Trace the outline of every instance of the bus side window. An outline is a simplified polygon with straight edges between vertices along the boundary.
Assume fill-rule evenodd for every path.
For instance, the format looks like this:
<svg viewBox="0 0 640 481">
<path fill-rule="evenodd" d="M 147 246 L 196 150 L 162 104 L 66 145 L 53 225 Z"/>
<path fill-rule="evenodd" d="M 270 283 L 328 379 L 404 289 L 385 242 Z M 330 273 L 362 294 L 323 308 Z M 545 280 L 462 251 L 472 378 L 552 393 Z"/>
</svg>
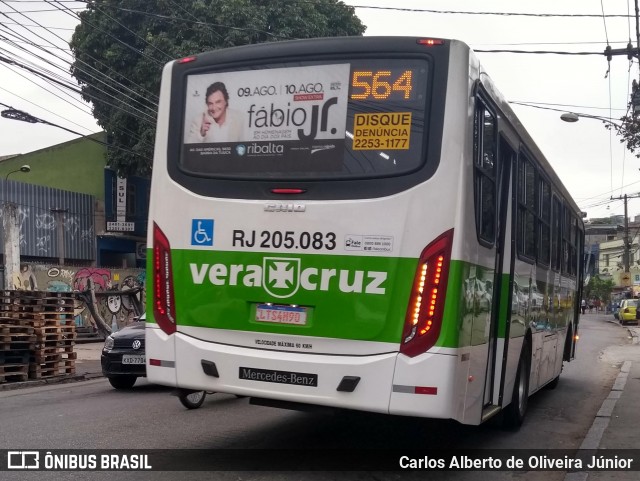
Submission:
<svg viewBox="0 0 640 481">
<path fill-rule="evenodd" d="M 538 211 L 536 207 L 535 186 L 536 172 L 533 164 L 523 152 L 520 152 L 518 163 L 518 181 L 517 202 L 518 206 L 517 217 L 517 235 L 516 239 L 518 250 L 518 254 L 532 260 L 536 260 L 536 231 Z"/>
<path fill-rule="evenodd" d="M 496 185 L 497 137 L 496 118 L 479 99 L 474 124 L 474 180 L 475 214 L 477 234 L 480 241 L 487 246 L 493 246 L 495 242 L 496 230 Z"/>
<path fill-rule="evenodd" d="M 551 247 L 551 262 L 552 268 L 556 271 L 560 271 L 560 249 L 562 233 L 561 226 L 561 204 L 559 199 L 554 195 L 552 199 L 552 224 Z"/>
<path fill-rule="evenodd" d="M 578 260 L 577 251 L 578 253 L 577 247 L 579 243 L 579 236 L 578 219 L 566 205 L 564 208 L 564 222 L 562 232 L 562 272 L 570 276 L 575 276 L 578 272 L 577 266 Z"/>
<path fill-rule="evenodd" d="M 551 240 L 551 191 L 549 183 L 544 179 L 539 177 L 539 200 L 538 204 L 539 214 L 538 237 L 538 262 L 543 265 L 548 266 L 550 262 Z"/>
</svg>

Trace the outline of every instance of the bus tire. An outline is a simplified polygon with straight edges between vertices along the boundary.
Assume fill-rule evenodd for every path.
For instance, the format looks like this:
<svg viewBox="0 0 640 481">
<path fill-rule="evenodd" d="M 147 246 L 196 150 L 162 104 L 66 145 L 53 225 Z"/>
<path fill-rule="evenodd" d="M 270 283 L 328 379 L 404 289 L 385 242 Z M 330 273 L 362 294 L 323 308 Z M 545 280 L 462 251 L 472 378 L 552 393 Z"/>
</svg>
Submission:
<svg viewBox="0 0 640 481">
<path fill-rule="evenodd" d="M 518 365 L 516 378 L 513 392 L 511 402 L 505 409 L 503 418 L 505 427 L 510 428 L 519 428 L 523 423 L 528 404 L 529 377 L 530 367 L 529 341 L 525 339 L 522 349 Z"/>
<path fill-rule="evenodd" d="M 178 396 L 181 403 L 188 409 L 196 409 L 200 407 L 203 403 L 206 397 L 206 391 L 196 391 L 194 392 L 182 393 Z"/>
<path fill-rule="evenodd" d="M 544 387 L 549 390 L 554 390 L 558 386 L 560 378 L 560 375 L 557 376 Z"/>
</svg>

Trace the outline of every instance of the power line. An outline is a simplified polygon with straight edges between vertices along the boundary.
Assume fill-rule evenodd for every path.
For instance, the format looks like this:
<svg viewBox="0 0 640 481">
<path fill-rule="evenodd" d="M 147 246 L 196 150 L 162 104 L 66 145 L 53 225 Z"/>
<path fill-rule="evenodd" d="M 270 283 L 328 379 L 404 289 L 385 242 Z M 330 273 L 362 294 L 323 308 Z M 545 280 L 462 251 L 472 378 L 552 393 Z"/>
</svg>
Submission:
<svg viewBox="0 0 640 481">
<path fill-rule="evenodd" d="M 356 5 L 350 4 L 351 7 L 357 8 L 381 10 L 420 13 L 451 14 L 489 16 L 515 16 L 545 18 L 555 17 L 564 18 L 601 18 L 603 14 L 574 14 L 540 13 L 508 12 L 492 12 L 470 11 L 442 10 L 414 8 L 391 7 L 363 5 Z M 629 14 L 608 14 L 605 18 L 628 18 Z M 317 3 L 315 2 L 306 2 L 309 3 Z"/>
<path fill-rule="evenodd" d="M 194 25 L 198 25 L 210 27 L 224 28 L 237 31 L 244 31 L 248 32 L 261 33 L 276 39 L 296 39 L 296 37 L 276 34 L 260 29 L 248 27 L 238 27 L 230 25 L 206 22 L 196 19 L 192 20 L 180 17 L 164 15 L 116 6 L 117 5 L 104 5 L 104 7 L 113 8 L 122 11 L 141 14 L 147 16 L 172 21 L 179 21 L 189 23 Z"/>
<path fill-rule="evenodd" d="M 15 22 L 9 22 L 3 21 L 5 22 L 0 22 L 0 25 L 16 25 L 24 27 L 38 27 L 43 28 L 47 30 L 58 30 L 73 31 L 76 29 L 62 27 L 48 26 L 32 25 Z M 5 2 L 7 1 L 9 0 L 5 0 Z"/>
<path fill-rule="evenodd" d="M 0 86 L 0 90 L 4 91 L 18 98 L 39 108 L 57 117 L 74 124 L 79 127 L 89 130 L 90 133 L 96 133 L 85 127 L 79 124 L 61 116 L 53 111 L 47 109 L 41 105 L 39 105 L 19 95 Z"/>
<path fill-rule="evenodd" d="M 603 107 L 589 106 L 570 104 L 548 103 L 544 102 L 524 101 L 509 101 L 509 103 L 521 105 L 526 106 L 533 106 L 531 107 L 540 106 L 556 106 L 572 108 L 577 108 L 597 110 L 613 110 L 626 111 L 628 108 L 616 108 L 610 109 L 610 107 Z"/>
<path fill-rule="evenodd" d="M 2 103 L 0 105 L 9 109 L 2 112 L 2 117 L 23 121 L 30 123 L 40 123 L 56 127 L 84 138 L 112 149 L 120 150 L 139 157 L 145 158 L 140 154 L 125 148 L 115 146 L 86 135 L 80 133 L 59 125 L 37 117 L 12 107 L 12 106 Z"/>
<path fill-rule="evenodd" d="M 99 32 L 104 33 L 110 37 L 118 43 L 138 54 L 155 63 L 160 66 L 163 66 L 163 63 L 153 57 L 146 54 L 140 50 L 107 31 L 104 30 L 93 24 L 86 18 L 82 19 L 80 17 L 77 13 L 73 12 L 70 8 L 63 5 L 60 6 L 63 7 L 58 9 L 77 19 L 81 20 L 81 25 L 84 24 L 89 27 Z M 57 2 L 58 4 L 57 0 L 53 0 Z"/>
<path fill-rule="evenodd" d="M 113 78 L 113 76 L 107 77 L 102 73 L 80 59 L 77 59 L 77 63 L 75 67 L 78 71 L 83 72 L 97 82 L 101 83 L 121 95 L 123 91 L 128 91 L 138 96 L 146 102 L 149 101 L 138 93 L 132 90 L 127 86 Z M 124 95 L 131 99 L 133 102 L 138 103 L 145 109 L 150 109 L 152 115 L 145 119 L 140 119 L 154 124 L 157 105 L 152 103 L 151 105 L 141 104 L 139 100 L 132 98 L 125 93 Z M 115 82 L 120 86 L 118 88 L 113 87 L 94 75 L 84 70 L 78 62 L 98 73 L 100 76 L 105 77 L 111 82 Z M 114 131 L 120 131 L 125 132 L 142 144 L 149 145 L 146 141 L 142 140 L 137 134 L 121 126 Z M 109 102 L 104 99 L 90 95 L 86 95 L 96 101 L 106 105 L 110 105 L 117 109 L 122 110 L 122 108 Z M 14 45 L 30 55 L 34 55 L 42 61 L 58 68 L 60 68 L 60 66 L 34 54 L 34 53 L 16 45 Z M 70 65 L 73 65 L 71 63 L 54 54 L 42 46 L 37 46 L 41 50 L 54 57 L 55 59 L 60 60 Z M 115 96 L 96 86 L 96 90 L 102 92 L 109 97 L 122 102 L 115 97 Z M 66 87 L 74 92 L 79 93 L 71 83 L 67 83 Z M 39 35 L 34 32 L 31 32 L 49 43 L 56 48 L 59 48 L 50 41 Z M 123 104 L 129 107 L 126 111 L 130 114 L 136 116 L 135 112 L 131 112 L 131 104 Z M 62 41 L 66 43 L 66 40 L 52 32 L 48 32 L 54 35 Z M 46 28 L 37 22 L 33 22 L 46 31 L 48 31 Z M 16 36 L 20 35 L 12 30 L 12 34 Z M 33 42 L 25 42 L 33 46 L 36 46 Z M 34 20 L 28 17 L 25 15 L 22 16 L 32 21 Z M 59 89 L 58 85 L 52 84 L 53 87 Z M 142 91 L 147 92 L 143 87 L 139 86 Z M 51 75 L 56 75 L 49 71 L 45 71 Z M 122 75 L 115 73 L 119 77 L 124 78 Z M 94 59 L 98 64 L 102 64 L 98 60 Z M 107 66 L 108 70 L 112 71 L 114 70 Z M 74 101 L 80 101 L 77 99 L 72 97 Z M 42 70 L 40 66 L 35 68 Z M 34 71 L 30 73 L 37 75 Z M 58 80 L 62 78 L 57 75 Z M 72 58 L 73 58 L 71 54 L 67 54 Z M 66 94 L 68 92 L 62 91 Z M 23 75 L 17 72 L 19 75 Z M 65 77 L 64 81 L 67 81 Z"/>
<path fill-rule="evenodd" d="M 151 112 L 148 113 L 129 105 L 128 106 L 143 115 L 147 115 L 149 120 L 155 121 L 155 106 L 151 107 L 145 104 L 139 100 L 133 98 L 125 93 L 124 94 L 119 90 L 108 84 L 108 83 L 77 66 L 76 68 L 87 75 L 91 78 L 99 82 L 104 85 L 108 88 L 113 89 L 117 93 L 123 95 L 132 101 L 138 103 L 143 109 L 147 109 Z M 45 48 L 39 48 L 53 57 L 66 63 L 72 66 L 71 62 L 65 60 L 50 52 Z M 33 52 L 28 51 L 22 47 L 16 46 L 19 48 L 28 52 L 28 53 L 45 62 L 55 66 L 55 67 L 60 69 L 60 66 L 53 64 L 49 62 L 45 59 L 41 57 L 36 56 Z M 96 86 L 95 89 L 114 99 L 120 101 L 116 96 Z M 36 33 L 32 32 L 40 38 L 53 45 L 53 43 L 41 36 Z M 62 40 L 64 40 L 56 34 L 54 32 L 53 35 Z M 26 18 L 33 21 L 32 19 L 25 15 L 22 15 Z M 145 102 L 148 100 L 143 98 Z M 13 33 L 13 29 L 8 29 L 11 30 Z M 3 3 L 6 0 L 2 0 Z M 14 35 L 17 35 L 14 31 Z M 68 55 L 73 58 L 70 54 Z"/>
<path fill-rule="evenodd" d="M 609 45 L 609 41 L 606 23 L 606 19 L 605 15 L 604 10 L 603 0 L 600 0 L 601 5 L 603 24 L 604 22 L 604 28 L 607 45 Z"/>
<path fill-rule="evenodd" d="M 535 104 L 533 103 L 528 103 L 516 101 L 509 101 L 510 104 L 518 105 L 535 108 L 543 110 L 548 110 L 557 112 L 561 112 L 565 113 L 567 109 L 558 109 Z M 610 123 L 614 125 L 620 126 L 614 122 L 603 117 L 596 117 L 596 119 L 601 120 L 606 123 Z M 588 106 L 583 108 L 589 108 Z"/>
<path fill-rule="evenodd" d="M 167 61 L 173 60 L 173 57 L 158 48 L 152 44 L 122 23 L 116 19 L 111 16 L 103 10 L 94 5 L 95 10 L 101 13 L 120 26 L 140 40 L 141 40 L 147 45 L 151 47 L 158 52 L 165 56 Z"/>
<path fill-rule="evenodd" d="M 84 51 L 83 54 L 95 62 L 100 66 L 105 67 L 107 70 L 120 78 L 128 81 L 150 96 L 155 102 L 146 98 L 126 85 L 108 76 L 108 78 L 132 93 L 149 102 L 156 107 L 158 97 L 144 88 L 140 85 L 133 82 L 117 72 L 111 67 L 103 63 L 99 60 Z M 97 72 L 101 75 L 105 74 L 92 66 L 80 59 L 76 54 L 74 58 L 76 62 L 79 62 Z M 69 13 L 68 8 L 64 9 L 59 8 L 59 10 L 75 19 L 80 19 L 81 23 L 83 21 L 77 14 Z M 81 67 L 77 66 L 75 68 L 80 71 L 86 73 Z M 143 54 L 133 47 L 129 46 L 133 50 L 138 53 Z"/>
<path fill-rule="evenodd" d="M 574 56 L 588 56 L 593 55 L 602 56 L 605 54 L 602 52 L 579 52 L 559 51 L 555 51 L 537 50 L 533 51 L 525 50 L 503 49 L 473 49 L 474 52 L 487 53 L 502 53 L 525 54 L 549 54 Z"/>
</svg>

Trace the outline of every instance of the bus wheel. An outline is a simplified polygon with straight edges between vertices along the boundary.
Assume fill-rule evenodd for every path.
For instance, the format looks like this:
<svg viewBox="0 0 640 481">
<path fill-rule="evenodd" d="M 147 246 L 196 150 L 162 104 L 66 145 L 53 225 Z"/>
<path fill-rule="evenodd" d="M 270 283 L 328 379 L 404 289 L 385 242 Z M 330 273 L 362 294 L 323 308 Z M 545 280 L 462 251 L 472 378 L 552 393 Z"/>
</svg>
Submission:
<svg viewBox="0 0 640 481">
<path fill-rule="evenodd" d="M 200 407 L 203 403 L 205 399 L 206 395 L 206 391 L 195 391 L 197 392 L 182 393 L 178 396 L 181 403 L 188 409 L 196 409 Z"/>
<path fill-rule="evenodd" d="M 555 389 L 558 386 L 560 378 L 560 375 L 558 375 L 550 382 L 544 387 L 547 389 L 551 390 Z"/>
<path fill-rule="evenodd" d="M 511 403 L 507 407 L 504 412 L 504 423 L 507 428 L 517 428 L 522 425 L 526 412 L 528 404 L 529 376 L 529 365 L 530 361 L 529 348 L 529 343 L 525 340 L 522 349 L 517 371 Z"/>
</svg>

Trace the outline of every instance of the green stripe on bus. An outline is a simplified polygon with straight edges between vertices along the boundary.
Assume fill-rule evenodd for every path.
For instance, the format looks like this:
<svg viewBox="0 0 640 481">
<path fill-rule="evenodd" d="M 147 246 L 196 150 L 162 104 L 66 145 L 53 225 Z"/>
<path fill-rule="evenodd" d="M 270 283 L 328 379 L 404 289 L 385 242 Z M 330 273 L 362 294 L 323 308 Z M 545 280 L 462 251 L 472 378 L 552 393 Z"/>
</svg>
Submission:
<svg viewBox="0 0 640 481">
<path fill-rule="evenodd" d="M 365 340 L 398 343 L 401 336 L 409 295 L 418 259 L 369 256 L 350 256 L 267 253 L 174 249 L 171 255 L 175 294 L 176 315 L 180 325 L 282 334 Z M 308 322 L 304 326 L 255 321 L 255 306 L 262 303 L 304 306 L 309 308 Z"/>
<path fill-rule="evenodd" d="M 171 256 L 174 279 L 176 312 L 179 325 L 281 334 L 400 343 L 411 287 L 417 266 L 417 259 L 373 256 L 347 256 L 308 254 L 286 254 L 174 249 Z M 450 348 L 480 345 L 486 343 L 489 330 L 494 280 L 494 270 L 458 260 L 451 260 L 441 333 L 436 346 Z M 527 306 L 525 315 L 521 315 L 517 286 L 509 305 L 509 275 L 504 273 L 501 277 L 501 291 L 497 329 L 498 338 L 506 337 L 507 316 L 511 317 L 510 337 L 524 335 L 523 328 L 528 320 L 552 328 L 564 328 L 569 320 L 574 292 L 571 288 L 559 289 L 551 309 L 545 304 Z M 309 307 L 308 322 L 305 326 L 255 321 L 255 307 L 259 302 Z M 147 319 L 153 323 L 153 296 L 149 295 Z M 152 250 L 148 254 L 148 270 L 152 272 Z M 150 293 L 155 287 L 150 275 L 147 282 Z M 538 283 L 544 293 L 547 289 L 546 283 Z"/>
</svg>

